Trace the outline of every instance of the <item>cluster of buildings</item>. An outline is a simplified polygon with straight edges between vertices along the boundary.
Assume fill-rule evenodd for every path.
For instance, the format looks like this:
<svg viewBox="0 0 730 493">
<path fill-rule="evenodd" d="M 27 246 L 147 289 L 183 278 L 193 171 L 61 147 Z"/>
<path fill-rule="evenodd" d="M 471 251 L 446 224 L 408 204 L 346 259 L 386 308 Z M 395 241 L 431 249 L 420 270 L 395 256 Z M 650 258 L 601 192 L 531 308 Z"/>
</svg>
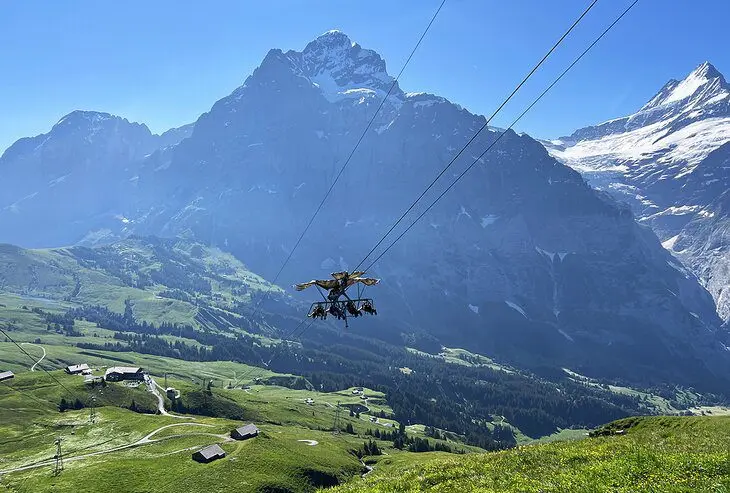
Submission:
<svg viewBox="0 0 730 493">
<path fill-rule="evenodd" d="M 226 456 L 225 452 L 218 444 L 214 444 L 205 447 L 192 454 L 192 459 L 201 463 L 208 463 Z M 253 424 L 247 424 L 231 431 L 230 436 L 236 440 L 245 440 L 256 437 L 261 431 Z"/>
<path fill-rule="evenodd" d="M 104 376 L 104 380 L 113 382 L 126 380 L 135 381 L 143 381 L 145 378 L 145 374 L 142 368 L 136 367 L 115 366 L 107 369 Z M 65 368 L 66 373 L 73 375 L 91 375 L 92 371 L 88 365 L 84 363 L 82 364 L 70 365 Z"/>
</svg>

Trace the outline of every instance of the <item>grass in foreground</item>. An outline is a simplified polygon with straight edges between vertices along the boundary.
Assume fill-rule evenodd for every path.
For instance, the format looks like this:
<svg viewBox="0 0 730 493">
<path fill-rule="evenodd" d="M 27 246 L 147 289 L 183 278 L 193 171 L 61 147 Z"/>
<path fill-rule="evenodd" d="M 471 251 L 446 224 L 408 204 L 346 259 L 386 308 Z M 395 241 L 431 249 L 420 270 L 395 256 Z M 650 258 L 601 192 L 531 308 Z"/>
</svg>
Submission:
<svg viewBox="0 0 730 493">
<path fill-rule="evenodd" d="M 575 441 L 526 446 L 502 452 L 451 457 L 439 456 L 411 465 L 396 461 L 390 464 L 380 462 L 366 479 L 353 481 L 334 490 L 340 492 L 442 491 L 479 492 L 708 492 L 722 493 L 730 492 L 730 417 L 646 417 L 621 420 L 608 426 L 611 433 L 624 428 L 625 434 L 614 434 Z"/>
</svg>

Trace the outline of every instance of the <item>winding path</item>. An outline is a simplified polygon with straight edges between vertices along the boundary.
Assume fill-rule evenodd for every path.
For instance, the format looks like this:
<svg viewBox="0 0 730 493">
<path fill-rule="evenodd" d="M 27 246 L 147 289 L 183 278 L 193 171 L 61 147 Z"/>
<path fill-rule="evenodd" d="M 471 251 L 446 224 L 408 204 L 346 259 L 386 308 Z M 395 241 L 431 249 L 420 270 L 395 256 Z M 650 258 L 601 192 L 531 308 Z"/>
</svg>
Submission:
<svg viewBox="0 0 730 493">
<path fill-rule="evenodd" d="M 157 439 L 151 439 L 154 435 L 165 429 L 176 426 L 190 426 L 213 427 L 213 425 L 198 423 L 175 423 L 160 427 L 139 440 L 133 443 L 116 447 L 109 449 L 81 455 L 78 456 L 64 457 L 64 462 L 68 462 L 111 453 L 172 439 L 182 437 L 203 435 L 210 436 L 214 436 L 225 441 L 229 441 L 233 440 L 229 436 L 210 433 L 186 433 L 171 435 Z M 0 470 L 0 475 L 54 465 L 56 459 L 50 459 L 45 461 L 16 468 L 4 470 Z M 197 448 L 192 446 L 190 449 Z"/>
<path fill-rule="evenodd" d="M 46 351 L 44 347 L 43 346 L 31 343 L 21 343 L 21 345 L 26 345 L 31 346 L 40 347 L 43 352 L 42 356 L 34 363 L 30 369 L 30 371 L 35 371 L 36 366 L 46 357 Z"/>
<path fill-rule="evenodd" d="M 147 376 L 146 380 L 147 386 L 149 391 L 157 397 L 158 401 L 158 410 L 160 413 L 162 415 L 175 418 L 186 419 L 196 419 L 190 417 L 180 416 L 171 414 L 166 411 L 164 407 L 164 399 L 160 391 L 162 389 L 151 376 Z"/>
</svg>

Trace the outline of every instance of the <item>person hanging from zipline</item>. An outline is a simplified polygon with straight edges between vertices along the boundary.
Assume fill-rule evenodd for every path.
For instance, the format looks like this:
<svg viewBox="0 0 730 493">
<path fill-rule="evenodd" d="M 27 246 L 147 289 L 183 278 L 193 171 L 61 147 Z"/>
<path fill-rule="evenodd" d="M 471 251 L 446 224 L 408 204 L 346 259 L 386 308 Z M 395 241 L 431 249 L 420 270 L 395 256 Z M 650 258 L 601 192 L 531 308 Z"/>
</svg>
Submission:
<svg viewBox="0 0 730 493">
<path fill-rule="evenodd" d="M 350 299 L 346 293 L 348 288 L 359 283 L 369 287 L 379 283 L 379 279 L 364 277 L 365 271 L 355 271 L 351 273 L 343 271 L 331 273 L 333 279 L 321 280 L 314 280 L 294 285 L 296 291 L 301 291 L 313 285 L 328 291 L 324 302 L 317 302 L 313 305 L 308 317 L 325 319 L 328 313 L 340 319 L 347 319 L 348 314 L 353 317 L 361 316 L 363 312 L 373 315 L 377 314 L 371 299 Z M 343 296 L 348 299 L 344 302 L 339 300 Z"/>
</svg>

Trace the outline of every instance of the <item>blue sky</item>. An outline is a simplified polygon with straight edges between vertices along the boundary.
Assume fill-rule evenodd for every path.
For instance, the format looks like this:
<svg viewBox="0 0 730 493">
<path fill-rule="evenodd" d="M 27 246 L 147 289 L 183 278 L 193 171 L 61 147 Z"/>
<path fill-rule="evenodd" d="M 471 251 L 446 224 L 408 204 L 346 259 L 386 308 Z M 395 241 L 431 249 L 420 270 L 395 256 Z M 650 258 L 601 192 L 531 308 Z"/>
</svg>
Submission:
<svg viewBox="0 0 730 493">
<path fill-rule="evenodd" d="M 55 2 L 30 0 L 23 2 L 3 2 L 0 18 L 0 64 L 2 71 L 0 98 L 0 150 L 21 137 L 46 132 L 60 117 L 77 108 L 105 111 L 147 124 L 154 133 L 192 121 L 243 82 L 271 48 L 300 50 L 315 36 L 330 29 L 340 29 L 364 47 L 376 50 L 385 58 L 391 75 L 397 73 L 440 0 L 413 0 L 354 2 L 314 0 L 223 1 L 161 0 L 153 2 L 130 0 L 122 2 L 82 0 Z M 630 113 L 642 105 L 670 78 L 681 78 L 705 59 L 730 76 L 730 55 L 725 38 L 730 3 L 725 0 L 683 1 L 641 0 L 631 13 L 519 124 L 518 129 L 539 137 L 556 137 L 586 125 Z M 426 91 L 442 95 L 477 113 L 489 114 L 584 8 L 589 0 L 449 0 L 400 81 L 405 91 Z M 599 0 L 598 5 L 494 123 L 506 125 L 628 4 L 630 0 Z"/>
</svg>

